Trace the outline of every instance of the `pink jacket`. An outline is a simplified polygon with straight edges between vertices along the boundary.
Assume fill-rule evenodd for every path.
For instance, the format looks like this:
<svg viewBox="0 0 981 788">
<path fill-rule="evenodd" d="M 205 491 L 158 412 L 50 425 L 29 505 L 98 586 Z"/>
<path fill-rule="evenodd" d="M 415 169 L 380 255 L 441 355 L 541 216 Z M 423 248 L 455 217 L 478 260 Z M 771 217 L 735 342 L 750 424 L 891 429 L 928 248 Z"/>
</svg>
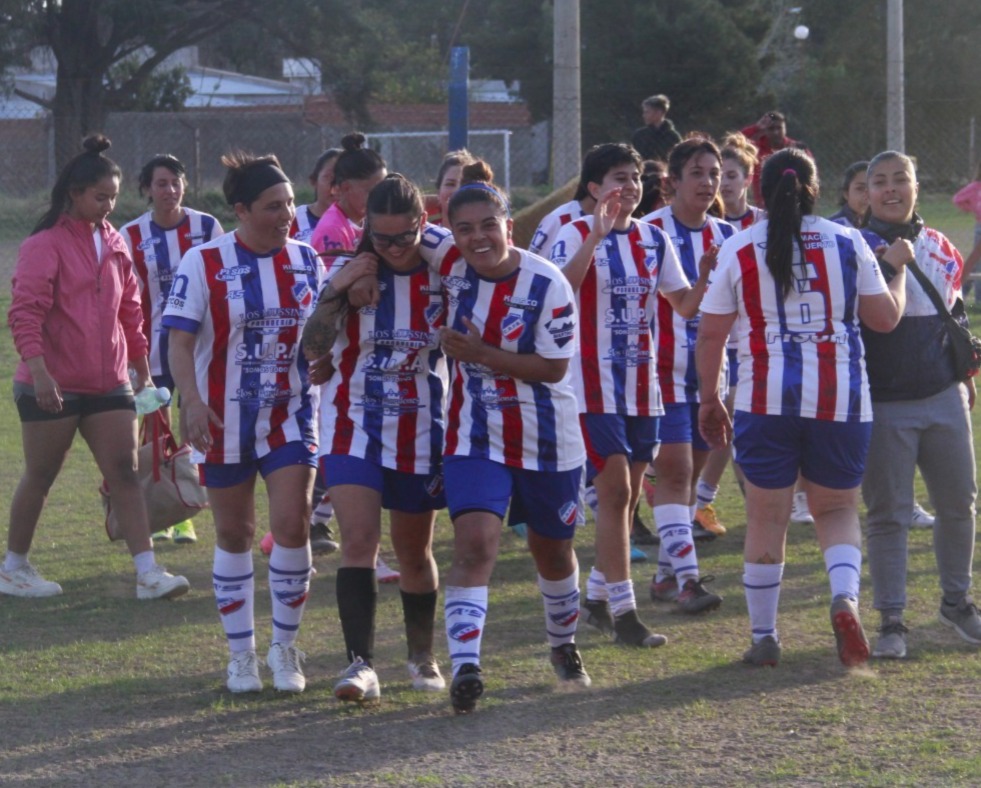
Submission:
<svg viewBox="0 0 981 788">
<path fill-rule="evenodd" d="M 978 223 L 981 223 L 981 181 L 973 181 L 956 193 L 952 199 L 953 203 L 962 210 L 974 214 Z"/>
<path fill-rule="evenodd" d="M 142 330 L 142 316 L 139 289 L 128 250 L 121 235 L 107 222 L 101 226 L 102 258 L 98 261 L 89 223 L 63 214 L 53 227 L 31 236 L 21 245 L 12 282 L 12 301 L 8 316 L 14 342 L 21 359 L 14 376 L 15 381 L 33 384 L 33 379 L 24 360 L 43 355 L 48 371 L 63 391 L 75 393 L 104 393 L 128 381 L 127 362 L 147 354 L 148 345 Z"/>
</svg>

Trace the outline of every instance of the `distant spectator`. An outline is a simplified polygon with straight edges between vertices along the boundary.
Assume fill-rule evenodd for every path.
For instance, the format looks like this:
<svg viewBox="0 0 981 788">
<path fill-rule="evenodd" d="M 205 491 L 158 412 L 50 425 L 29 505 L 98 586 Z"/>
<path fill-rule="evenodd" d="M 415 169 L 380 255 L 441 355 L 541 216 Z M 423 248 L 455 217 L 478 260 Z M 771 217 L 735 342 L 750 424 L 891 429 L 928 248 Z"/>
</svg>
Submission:
<svg viewBox="0 0 981 788">
<path fill-rule="evenodd" d="M 970 291 L 972 282 L 969 278 L 981 257 L 981 162 L 979 162 L 975 174 L 975 179 L 955 194 L 952 202 L 963 211 L 973 213 L 976 218 L 972 250 L 964 262 L 963 279 L 963 290 L 965 299 Z M 975 288 L 975 302 L 978 302 L 978 292 Z"/>
<path fill-rule="evenodd" d="M 827 218 L 840 224 L 858 229 L 862 227 L 865 221 L 865 215 L 869 207 L 867 180 L 868 161 L 862 160 L 849 165 L 844 171 L 839 200 L 840 210 Z"/>
<path fill-rule="evenodd" d="M 754 199 L 758 207 L 765 207 L 760 187 L 760 175 L 763 165 L 768 157 L 777 151 L 786 148 L 795 147 L 803 150 L 813 157 L 804 143 L 786 136 L 786 118 L 781 112 L 774 110 L 766 113 L 754 124 L 742 129 L 742 133 L 755 145 L 758 151 L 759 167 L 755 170 L 753 178 L 753 187 Z"/>
<path fill-rule="evenodd" d="M 662 94 L 646 97 L 641 106 L 644 126 L 634 131 L 631 139 L 633 147 L 638 151 L 643 159 L 654 159 L 666 161 L 671 148 L 681 140 L 681 136 L 672 122 L 666 118 L 670 105 L 668 97 Z"/>
</svg>

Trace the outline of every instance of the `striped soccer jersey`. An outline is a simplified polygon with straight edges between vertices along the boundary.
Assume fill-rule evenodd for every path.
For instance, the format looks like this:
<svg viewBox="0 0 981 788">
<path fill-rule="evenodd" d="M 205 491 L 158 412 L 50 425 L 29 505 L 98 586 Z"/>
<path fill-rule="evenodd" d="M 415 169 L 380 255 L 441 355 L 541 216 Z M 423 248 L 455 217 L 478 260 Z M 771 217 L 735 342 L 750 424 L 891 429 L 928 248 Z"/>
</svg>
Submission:
<svg viewBox="0 0 981 788">
<path fill-rule="evenodd" d="M 310 243 L 312 235 L 319 221 L 320 217 L 313 213 L 314 204 L 299 206 L 296 210 L 295 216 L 290 228 L 289 236 L 295 240 Z"/>
<path fill-rule="evenodd" d="M 577 200 L 573 200 L 559 206 L 544 217 L 538 225 L 528 248 L 532 253 L 546 257 L 550 257 L 550 252 L 560 230 L 565 225 L 586 215 Z"/>
<path fill-rule="evenodd" d="M 479 457 L 518 468 L 540 471 L 564 471 L 579 468 L 585 461 L 585 451 L 578 420 L 576 399 L 568 371 L 559 383 L 526 382 L 473 363 L 451 363 L 444 455 Z M 561 272 L 546 260 L 520 249 L 520 267 L 504 280 L 483 279 L 466 263 L 450 236 L 434 250 L 424 249 L 424 254 L 439 271 L 448 307 L 446 324 L 460 331 L 467 331 L 462 319 L 469 318 L 480 331 L 484 342 L 512 353 L 535 353 L 545 358 L 572 358 L 576 348 L 577 314 L 572 291 Z"/>
<path fill-rule="evenodd" d="M 321 398 L 320 416 L 321 453 L 356 456 L 390 469 L 413 474 L 430 474 L 437 469 L 442 455 L 444 434 L 444 401 L 447 374 L 446 363 L 439 346 L 438 329 L 445 324 L 446 310 L 439 274 L 423 261 L 415 270 L 400 274 L 381 262 L 378 271 L 380 303 L 349 312 L 332 351 L 336 369 Z M 425 233 L 426 242 L 434 246 L 449 233 L 430 226 Z"/>
<path fill-rule="evenodd" d="M 149 343 L 149 363 L 151 376 L 169 375 L 167 332 L 162 329 L 161 320 L 173 277 L 181 258 L 190 248 L 208 242 L 224 233 L 216 217 L 184 207 L 184 219 L 175 227 L 168 229 L 161 228 L 152 219 L 152 212 L 148 212 L 122 227 L 120 231 L 129 248 L 134 264 L 134 269 L 140 284 L 145 333 Z"/>
<path fill-rule="evenodd" d="M 750 205 L 745 213 L 738 217 L 732 217 L 726 216 L 725 220 L 734 227 L 737 231 L 748 228 L 758 221 L 766 217 L 766 213 L 763 209 Z"/>
<path fill-rule="evenodd" d="M 164 314 L 163 326 L 196 334 L 195 359 L 196 382 L 202 398 L 224 424 L 223 432 L 211 427 L 213 443 L 206 456 L 195 450 L 192 461 L 229 464 L 252 461 L 289 442 L 298 440 L 316 448 L 316 425 L 306 361 L 299 347 L 303 325 L 314 309 L 322 268 L 310 246 L 291 240 L 271 256 L 259 256 L 239 242 L 235 232 L 189 251 L 181 261 Z"/>
<path fill-rule="evenodd" d="M 611 232 L 598 247 L 577 294 L 577 303 L 580 313 L 579 349 L 573 377 L 580 412 L 618 414 L 628 416 L 656 416 L 664 414 L 656 375 L 657 352 L 650 329 L 661 303 L 656 291 L 669 293 L 685 288 L 687 283 L 674 249 L 667 237 L 661 230 L 647 223 L 632 221 L 629 230 Z M 584 217 L 562 227 L 552 248 L 552 259 L 560 267 L 564 267 L 582 246 L 593 225 L 594 217 Z"/>
<path fill-rule="evenodd" d="M 695 366 L 695 346 L 699 315 L 687 320 L 676 314 L 664 297 L 659 295 L 655 328 L 655 340 L 657 347 L 657 374 L 665 404 L 698 402 L 698 381 Z M 688 282 L 693 284 L 697 280 L 699 260 L 712 244 L 719 244 L 732 235 L 735 229 L 726 222 L 709 216 L 702 227 L 697 229 L 688 228 L 677 221 L 669 206 L 643 217 L 642 221 L 649 222 L 664 230 L 674 246 Z"/>
<path fill-rule="evenodd" d="M 739 365 L 735 409 L 756 414 L 786 415 L 834 421 L 870 421 L 872 413 L 857 311 L 860 297 L 886 293 L 886 285 L 873 253 L 858 231 L 815 216 L 806 216 L 801 227 L 806 253 L 803 264 L 795 248 L 793 288 L 783 299 L 765 263 L 767 224 L 766 219 L 735 235 L 724 244 L 701 310 L 706 313 L 729 314 L 738 312 L 735 326 L 738 342 Z"/>
</svg>

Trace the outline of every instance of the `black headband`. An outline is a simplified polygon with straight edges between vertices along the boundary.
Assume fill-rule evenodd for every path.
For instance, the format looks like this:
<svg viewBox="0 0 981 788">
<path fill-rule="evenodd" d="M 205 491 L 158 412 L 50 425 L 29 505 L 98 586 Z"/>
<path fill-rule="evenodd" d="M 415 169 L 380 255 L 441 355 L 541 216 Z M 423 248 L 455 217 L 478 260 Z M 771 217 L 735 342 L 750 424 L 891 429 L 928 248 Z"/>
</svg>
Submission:
<svg viewBox="0 0 981 788">
<path fill-rule="evenodd" d="M 265 189 L 280 183 L 290 183 L 289 179 L 279 167 L 269 162 L 262 162 L 251 167 L 245 172 L 235 191 L 228 199 L 228 203 L 233 206 L 239 202 L 249 206 Z"/>
</svg>

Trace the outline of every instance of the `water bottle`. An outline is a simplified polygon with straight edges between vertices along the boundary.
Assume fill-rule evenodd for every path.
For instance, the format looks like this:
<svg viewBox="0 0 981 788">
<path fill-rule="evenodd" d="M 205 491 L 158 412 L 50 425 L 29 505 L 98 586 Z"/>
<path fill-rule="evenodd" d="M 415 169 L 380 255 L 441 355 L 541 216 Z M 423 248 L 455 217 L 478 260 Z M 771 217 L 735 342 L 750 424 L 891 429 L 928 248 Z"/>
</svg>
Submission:
<svg viewBox="0 0 981 788">
<path fill-rule="evenodd" d="M 170 391 L 165 387 L 156 388 L 151 383 L 134 395 L 135 399 L 137 415 L 144 416 L 154 412 L 170 401 L 171 395 Z M 136 370 L 130 366 L 128 374 L 135 393 L 137 385 Z"/>
</svg>

